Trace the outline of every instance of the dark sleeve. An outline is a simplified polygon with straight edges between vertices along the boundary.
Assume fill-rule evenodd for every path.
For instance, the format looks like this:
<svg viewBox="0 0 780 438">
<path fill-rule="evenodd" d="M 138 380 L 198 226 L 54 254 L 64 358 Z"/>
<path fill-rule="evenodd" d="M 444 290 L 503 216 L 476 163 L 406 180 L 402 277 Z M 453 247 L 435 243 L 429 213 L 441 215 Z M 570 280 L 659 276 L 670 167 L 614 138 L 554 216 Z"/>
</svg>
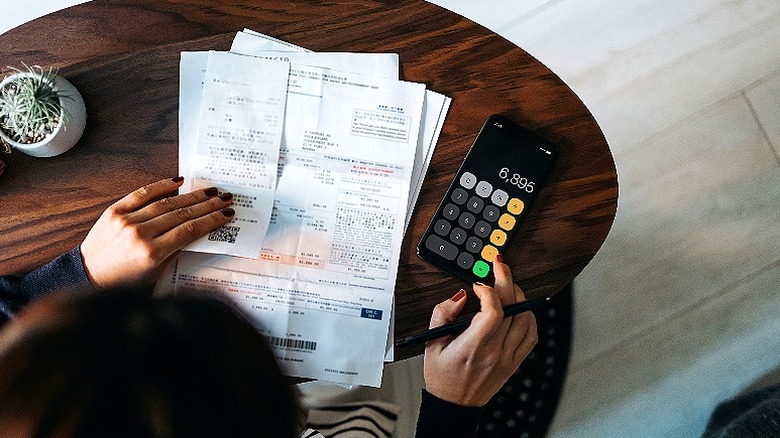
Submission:
<svg viewBox="0 0 780 438">
<path fill-rule="evenodd" d="M 479 418 L 484 408 L 479 407 L 467 407 L 458 405 L 442 400 L 422 389 L 422 399 L 416 433 L 416 438 L 439 437 L 455 438 L 466 437 L 472 438 L 475 434 Z"/>
<path fill-rule="evenodd" d="M 0 276 L 0 324 L 4 323 L 22 308 L 26 304 L 36 298 L 56 290 L 70 288 L 83 290 L 90 289 L 91 285 L 86 274 L 81 257 L 79 246 L 69 252 L 60 256 L 51 262 L 34 271 L 22 276 Z"/>
<path fill-rule="evenodd" d="M 712 414 L 706 429 L 702 436 L 704 438 L 743 438 L 776 437 L 780 436 L 780 384 L 734 398 L 719 405 Z"/>
</svg>

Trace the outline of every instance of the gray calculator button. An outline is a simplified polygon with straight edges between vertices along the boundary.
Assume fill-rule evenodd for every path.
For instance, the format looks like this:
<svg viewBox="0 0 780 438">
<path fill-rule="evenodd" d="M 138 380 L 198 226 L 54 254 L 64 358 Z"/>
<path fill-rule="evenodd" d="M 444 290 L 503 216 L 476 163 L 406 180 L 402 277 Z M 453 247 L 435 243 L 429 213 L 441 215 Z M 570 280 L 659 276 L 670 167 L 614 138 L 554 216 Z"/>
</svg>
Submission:
<svg viewBox="0 0 780 438">
<path fill-rule="evenodd" d="M 457 247 L 450 243 L 435 235 L 430 235 L 426 240 L 425 244 L 426 248 L 435 253 L 438 254 L 444 258 L 451 261 L 456 259 L 458 252 Z"/>
<path fill-rule="evenodd" d="M 473 253 L 477 253 L 482 249 L 483 245 L 482 240 L 476 237 L 472 236 L 468 238 L 465 246 L 467 250 Z"/>
<path fill-rule="evenodd" d="M 466 231 L 460 228 L 456 227 L 452 231 L 450 235 L 450 240 L 456 244 L 458 245 L 462 244 L 466 241 L 467 235 Z"/>
<path fill-rule="evenodd" d="M 459 181 L 461 186 L 462 186 L 467 189 L 471 189 L 476 185 L 477 181 L 477 180 L 476 176 L 469 172 L 465 172 L 461 177 Z"/>
<path fill-rule="evenodd" d="M 484 207 L 484 201 L 480 198 L 476 196 L 472 196 L 468 201 L 467 206 L 468 210 L 474 213 L 479 213 Z"/>
<path fill-rule="evenodd" d="M 491 200 L 496 206 L 502 207 L 507 204 L 508 198 L 508 193 L 500 189 L 496 189 L 491 196 Z"/>
<path fill-rule="evenodd" d="M 444 208 L 442 215 L 446 218 L 452 220 L 456 219 L 458 216 L 460 212 L 459 208 L 455 205 L 451 203 L 447 203 Z"/>
<path fill-rule="evenodd" d="M 484 221 L 480 220 L 475 225 L 474 230 L 474 234 L 482 238 L 486 238 L 492 230 L 490 224 Z"/>
<path fill-rule="evenodd" d="M 483 212 L 483 216 L 486 220 L 490 222 L 494 222 L 497 221 L 500 215 L 500 211 L 496 206 L 490 205 L 486 207 L 485 208 Z"/>
<path fill-rule="evenodd" d="M 476 191 L 477 195 L 482 196 L 480 197 L 487 198 L 492 193 L 493 189 L 491 184 L 486 181 L 481 181 L 477 184 L 476 189 Z"/>
<path fill-rule="evenodd" d="M 468 212 L 463 212 L 460 216 L 458 220 L 458 224 L 465 229 L 471 229 L 476 221 L 476 217 L 472 214 Z"/>
<path fill-rule="evenodd" d="M 457 258 L 457 265 L 464 269 L 471 269 L 472 266 L 474 262 L 474 257 L 471 255 L 467 253 L 463 252 Z"/>
<path fill-rule="evenodd" d="M 453 190 L 451 197 L 451 200 L 456 203 L 456 204 L 461 205 L 465 203 L 468 197 L 468 192 L 462 188 L 458 187 Z"/>
<path fill-rule="evenodd" d="M 436 223 L 434 227 L 434 232 L 439 235 L 444 236 L 448 235 L 451 229 L 451 223 L 443 219 L 439 219 Z"/>
</svg>

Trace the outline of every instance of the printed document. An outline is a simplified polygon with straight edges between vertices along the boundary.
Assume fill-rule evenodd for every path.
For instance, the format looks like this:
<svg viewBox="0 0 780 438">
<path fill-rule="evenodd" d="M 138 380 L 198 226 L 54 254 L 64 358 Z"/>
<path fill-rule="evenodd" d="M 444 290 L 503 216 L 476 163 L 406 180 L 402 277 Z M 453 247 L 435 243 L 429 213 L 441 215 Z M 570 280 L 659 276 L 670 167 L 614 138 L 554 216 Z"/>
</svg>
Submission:
<svg viewBox="0 0 780 438">
<path fill-rule="evenodd" d="M 211 291 L 225 297 L 246 312 L 269 341 L 286 374 L 343 383 L 379 386 L 385 352 L 391 351 L 393 298 L 401 241 L 451 99 L 424 89 L 424 85 L 398 81 L 398 58 L 393 54 L 315 53 L 247 30 L 238 34 L 232 50 L 255 56 L 254 61 L 286 64 L 289 71 L 274 194 L 266 233 L 250 243 L 257 246 L 259 254 L 239 257 L 215 254 L 223 250 L 184 252 L 163 287 Z M 181 58 L 180 109 L 180 174 L 197 176 L 189 189 L 209 184 L 240 194 L 241 180 L 236 188 L 208 173 L 209 167 L 202 164 L 203 131 L 200 109 L 209 107 L 206 98 L 215 58 L 231 58 L 238 75 L 247 56 L 186 51 Z M 235 237 L 242 237 L 244 223 L 234 224 L 242 229 Z"/>
</svg>

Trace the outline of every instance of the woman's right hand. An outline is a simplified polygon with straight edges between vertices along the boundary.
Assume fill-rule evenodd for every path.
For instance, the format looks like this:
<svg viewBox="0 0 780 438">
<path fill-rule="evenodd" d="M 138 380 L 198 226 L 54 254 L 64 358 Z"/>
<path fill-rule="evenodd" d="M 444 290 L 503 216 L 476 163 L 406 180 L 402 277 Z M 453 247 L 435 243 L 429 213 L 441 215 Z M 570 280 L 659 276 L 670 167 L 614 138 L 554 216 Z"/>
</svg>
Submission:
<svg viewBox="0 0 780 438">
<path fill-rule="evenodd" d="M 484 406 L 501 388 L 515 372 L 537 342 L 536 320 L 532 312 L 527 312 L 504 319 L 503 306 L 525 300 L 525 296 L 520 288 L 513 283 L 509 267 L 501 261 L 500 255 L 494 263 L 495 287 L 475 283 L 474 291 L 479 298 L 481 309 L 474 317 L 468 329 L 455 338 L 449 337 L 427 342 L 424 359 L 424 375 L 427 391 L 438 398 L 462 406 Z M 454 321 L 466 302 L 466 290 L 461 290 L 450 299 L 437 305 L 431 318 L 430 327 L 434 327 Z"/>
</svg>

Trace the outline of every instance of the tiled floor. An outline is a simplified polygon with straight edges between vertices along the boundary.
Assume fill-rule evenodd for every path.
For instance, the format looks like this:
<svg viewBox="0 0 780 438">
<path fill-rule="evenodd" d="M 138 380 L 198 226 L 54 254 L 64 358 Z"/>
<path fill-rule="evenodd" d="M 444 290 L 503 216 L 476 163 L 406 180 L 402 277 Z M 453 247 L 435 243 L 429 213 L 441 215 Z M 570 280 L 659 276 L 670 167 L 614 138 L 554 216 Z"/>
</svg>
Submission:
<svg viewBox="0 0 780 438">
<path fill-rule="evenodd" d="M 570 371 L 561 404 L 550 437 L 698 436 L 716 402 L 733 395 L 780 364 L 780 36 L 780 3 L 776 0 L 592 0 L 432 0 L 494 30 L 538 58 L 565 80 L 590 108 L 603 129 L 614 154 L 620 181 L 619 208 L 613 229 L 602 250 L 575 283 L 575 337 Z M 81 1 L 75 0 L 18 1 L 0 0 L 0 32 L 43 13 Z M 421 371 L 419 359 L 391 366 L 397 394 L 408 393 L 407 412 L 414 413 Z M 398 436 L 407 437 L 411 426 L 400 425 Z"/>
</svg>

